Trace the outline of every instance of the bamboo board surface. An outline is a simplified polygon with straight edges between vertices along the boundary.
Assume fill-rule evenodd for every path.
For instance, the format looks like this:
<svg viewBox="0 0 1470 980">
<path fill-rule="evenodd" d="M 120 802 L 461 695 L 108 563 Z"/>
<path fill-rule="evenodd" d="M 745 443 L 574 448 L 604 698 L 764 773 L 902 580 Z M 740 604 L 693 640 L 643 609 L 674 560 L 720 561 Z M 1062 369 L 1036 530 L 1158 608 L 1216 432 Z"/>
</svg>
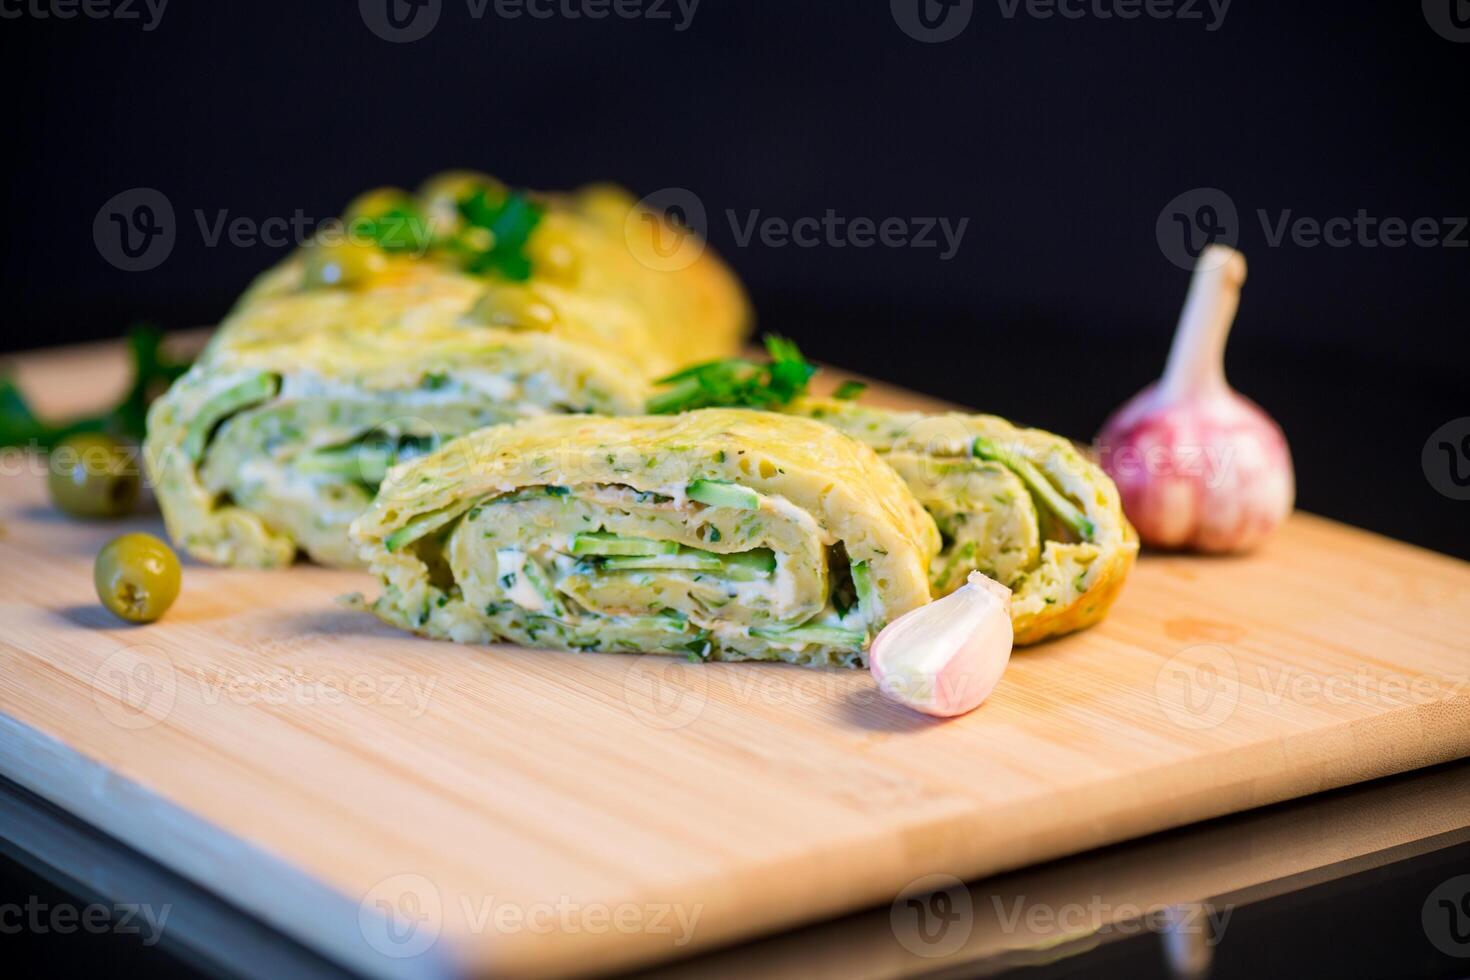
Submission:
<svg viewBox="0 0 1470 980">
<path fill-rule="evenodd" d="M 866 673 L 743 664 L 688 664 L 667 658 L 462 647 L 405 636 L 333 603 L 337 595 L 374 588 L 368 576 L 304 566 L 277 573 L 186 567 L 183 595 L 160 624 L 125 628 L 96 605 L 89 569 L 98 546 L 125 528 L 160 529 L 154 517 L 104 526 L 66 521 L 48 509 L 40 468 L 8 456 L 0 493 L 0 772 L 337 960 L 369 974 L 413 976 L 584 973 L 645 964 L 889 900 L 931 874 L 971 879 L 1210 817 L 1470 755 L 1470 565 L 1301 513 L 1263 551 L 1247 560 L 1144 556 L 1108 621 L 1088 632 L 1018 653 L 995 695 L 980 711 L 948 723 L 925 719 L 883 702 Z M 15 367 L 44 410 L 73 410 L 64 393 L 120 390 L 123 362 L 115 345 L 23 357 Z M 933 401 L 882 388 L 874 400 L 934 407 Z"/>
</svg>

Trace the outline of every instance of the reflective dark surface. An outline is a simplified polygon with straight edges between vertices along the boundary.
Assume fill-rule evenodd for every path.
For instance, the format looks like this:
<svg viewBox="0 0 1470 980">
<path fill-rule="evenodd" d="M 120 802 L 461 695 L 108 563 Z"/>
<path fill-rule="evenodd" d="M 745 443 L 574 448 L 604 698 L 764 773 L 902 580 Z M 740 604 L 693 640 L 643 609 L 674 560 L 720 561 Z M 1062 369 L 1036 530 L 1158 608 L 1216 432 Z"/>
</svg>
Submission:
<svg viewBox="0 0 1470 980">
<path fill-rule="evenodd" d="M 1425 901 L 1442 883 L 1459 875 L 1470 875 L 1470 844 L 1461 844 L 1231 909 L 1223 930 L 1210 930 L 1198 941 L 1208 952 L 1197 960 L 1179 951 L 1180 941 L 1145 930 L 1049 964 L 1003 969 L 999 976 L 1021 980 L 1084 977 L 1238 980 L 1257 980 L 1264 977 L 1452 978 L 1466 976 L 1470 968 L 1470 912 L 1431 904 L 1427 921 L 1440 943 L 1466 947 L 1458 957 L 1438 948 L 1426 933 Z M 1188 965 L 1200 961 L 1209 963 L 1206 971 L 1191 972 Z"/>
<path fill-rule="evenodd" d="M 646 980 L 759 976 L 770 980 L 814 974 L 866 977 L 1154 977 L 1183 980 L 1316 976 L 1444 978 L 1470 976 L 1470 761 L 1461 761 L 1211 821 L 970 884 L 946 903 L 920 902 L 949 916 L 949 925 L 921 938 L 904 929 L 901 902 L 658 967 Z M 0 947 L 46 976 L 91 976 L 100 969 L 126 976 L 204 976 L 341 977 L 339 968 L 8 782 L 0 784 Z M 122 911 L 143 904 L 152 910 L 92 928 L 56 929 L 52 916 L 62 908 L 79 918 L 94 903 Z M 82 860 L 81 877 L 107 881 L 110 895 L 79 886 L 77 877 L 35 857 L 46 849 Z"/>
</svg>

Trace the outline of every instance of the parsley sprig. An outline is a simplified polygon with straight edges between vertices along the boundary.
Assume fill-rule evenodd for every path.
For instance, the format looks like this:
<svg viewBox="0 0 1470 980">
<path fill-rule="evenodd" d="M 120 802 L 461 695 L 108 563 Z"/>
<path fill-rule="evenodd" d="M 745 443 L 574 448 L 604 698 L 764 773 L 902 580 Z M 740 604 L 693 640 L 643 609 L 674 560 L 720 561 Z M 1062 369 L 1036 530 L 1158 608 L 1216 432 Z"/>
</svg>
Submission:
<svg viewBox="0 0 1470 980">
<path fill-rule="evenodd" d="M 48 449 L 72 435 L 84 432 L 106 432 L 140 441 L 145 434 L 147 409 L 152 399 L 188 369 L 188 362 L 172 358 L 162 350 L 162 335 L 155 327 L 140 325 L 130 329 L 127 339 L 133 368 L 133 380 L 127 393 L 117 405 L 105 412 L 62 422 L 49 422 L 39 417 L 12 378 L 0 378 L 0 447 L 14 447 Z"/>
<path fill-rule="evenodd" d="M 531 262 L 524 252 L 530 236 L 541 220 L 545 210 L 525 196 L 514 192 L 492 195 L 484 188 L 478 188 L 458 204 L 458 210 L 468 226 L 489 234 L 461 236 L 462 257 L 469 272 L 479 275 L 494 273 L 515 281 L 524 281 L 531 276 Z M 475 239 L 488 240 L 487 247 L 475 247 Z"/>
<path fill-rule="evenodd" d="M 794 341 L 769 333 L 763 341 L 770 360 L 764 363 L 743 358 L 731 358 L 702 363 L 657 380 L 655 384 L 669 388 L 649 398 L 647 409 L 651 414 L 668 414 L 708 407 L 743 407 L 769 409 L 784 406 L 807 392 L 810 380 L 819 369 L 804 358 Z M 853 399 L 866 387 L 859 382 L 846 382 L 838 389 L 837 398 Z"/>
<path fill-rule="evenodd" d="M 418 203 L 407 200 L 379 213 L 358 219 L 355 229 L 387 252 L 404 252 L 419 256 L 432 252 L 447 254 L 469 273 L 482 276 L 497 275 L 513 281 L 524 281 L 530 278 L 533 269 L 525 247 L 544 214 L 544 207 L 525 194 L 482 185 L 459 199 L 456 205 L 461 220 L 450 234 L 440 234 Z"/>
</svg>

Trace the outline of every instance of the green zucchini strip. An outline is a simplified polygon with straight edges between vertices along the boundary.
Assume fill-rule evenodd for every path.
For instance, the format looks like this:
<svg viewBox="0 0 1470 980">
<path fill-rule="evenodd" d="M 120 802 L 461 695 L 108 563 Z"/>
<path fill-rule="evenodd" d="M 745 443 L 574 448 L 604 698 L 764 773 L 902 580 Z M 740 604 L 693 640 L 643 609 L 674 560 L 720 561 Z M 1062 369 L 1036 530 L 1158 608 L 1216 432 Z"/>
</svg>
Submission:
<svg viewBox="0 0 1470 980">
<path fill-rule="evenodd" d="M 1033 495 L 1056 517 L 1082 540 L 1090 540 L 1096 532 L 1093 523 L 1044 476 L 1034 464 L 1015 453 L 1006 451 L 984 436 L 978 436 L 973 443 L 973 454 L 979 458 L 1000 463 L 1015 472 L 1022 480 Z"/>
<path fill-rule="evenodd" d="M 257 374 L 226 389 L 208 399 L 190 419 L 183 437 L 182 450 L 189 459 L 197 461 L 202 457 L 209 437 L 217 426 L 231 416 L 246 408 L 274 397 L 279 387 L 280 378 L 269 374 Z"/>
</svg>

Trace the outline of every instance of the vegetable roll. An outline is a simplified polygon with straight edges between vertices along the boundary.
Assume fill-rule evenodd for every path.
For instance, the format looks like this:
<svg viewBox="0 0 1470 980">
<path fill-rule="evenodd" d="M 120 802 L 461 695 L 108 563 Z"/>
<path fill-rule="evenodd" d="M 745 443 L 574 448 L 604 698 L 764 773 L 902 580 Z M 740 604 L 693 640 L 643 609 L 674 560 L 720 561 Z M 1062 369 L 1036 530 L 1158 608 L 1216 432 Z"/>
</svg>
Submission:
<svg viewBox="0 0 1470 980">
<path fill-rule="evenodd" d="M 751 410 L 712 409 L 671 416 L 617 418 L 550 416 L 479 430 L 391 472 L 371 508 L 353 525 L 353 536 L 386 589 L 371 607 L 384 621 L 425 635 L 465 642 L 507 641 L 556 649 L 653 652 L 716 660 L 778 660 L 809 665 L 861 665 L 869 642 L 888 621 L 929 601 L 928 566 L 940 546 L 937 528 L 901 480 L 867 447 L 813 420 Z"/>
<path fill-rule="evenodd" d="M 454 173 L 433 179 L 418 193 L 372 191 L 350 206 L 345 223 L 262 276 L 236 305 L 198 361 L 150 410 L 145 452 L 170 535 L 193 555 L 211 563 L 270 567 L 290 563 L 299 551 L 326 565 L 356 564 L 347 526 L 366 508 L 388 467 L 482 426 L 550 413 L 626 413 L 642 411 L 648 381 L 689 361 L 730 354 L 744 338 L 748 307 L 738 282 L 708 251 L 678 271 L 663 271 L 638 261 L 625 228 L 664 220 L 638 210 L 627 193 L 603 187 L 568 195 L 515 194 L 488 177 Z"/>
<path fill-rule="evenodd" d="M 1019 428 L 996 416 L 891 411 L 839 400 L 814 398 L 795 401 L 787 410 L 825 422 L 873 448 L 896 471 L 937 522 L 944 544 L 929 569 L 935 597 L 955 591 L 976 570 L 1012 589 L 1012 615 L 1016 644 L 1029 644 L 1090 626 L 1102 619 L 1121 588 L 1138 552 L 1137 536 L 1123 515 L 1118 491 L 1110 478 L 1066 439 L 1041 430 Z"/>
</svg>

